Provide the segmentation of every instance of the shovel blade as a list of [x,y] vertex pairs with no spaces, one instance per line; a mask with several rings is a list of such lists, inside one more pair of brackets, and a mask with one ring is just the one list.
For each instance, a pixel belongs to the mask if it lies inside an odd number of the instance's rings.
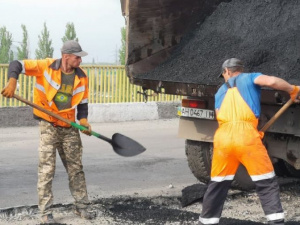
[[130,138],[119,133],[115,133],[112,137],[112,141],[111,143],[113,148],[116,153],[122,156],[129,157],[137,155],[145,151],[146,149],[146,148],[134,140]]

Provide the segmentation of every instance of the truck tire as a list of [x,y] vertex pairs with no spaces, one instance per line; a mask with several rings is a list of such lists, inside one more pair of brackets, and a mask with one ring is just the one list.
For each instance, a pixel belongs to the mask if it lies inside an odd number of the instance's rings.
[[189,167],[194,176],[201,182],[206,183],[206,184],[209,182],[210,178],[211,160],[212,152],[212,144],[208,142],[202,142],[190,140],[186,140],[185,147],[186,154],[188,162]]
[[284,161],[284,164],[288,172],[288,175],[291,177],[300,178],[300,170],[295,169],[295,168],[288,163]]
[[[211,161],[213,148],[213,144],[209,142],[205,142],[189,140],[186,140],[185,147],[188,164],[190,169],[193,174],[199,181],[207,184],[210,179]],[[232,183],[232,188],[237,189],[249,191],[255,188],[255,184],[251,179],[244,166],[241,165],[238,170]]]
[[273,163],[274,170],[276,175],[279,177],[289,177],[290,175],[290,174],[285,164],[285,161],[281,159],[277,159],[277,162],[275,163]]

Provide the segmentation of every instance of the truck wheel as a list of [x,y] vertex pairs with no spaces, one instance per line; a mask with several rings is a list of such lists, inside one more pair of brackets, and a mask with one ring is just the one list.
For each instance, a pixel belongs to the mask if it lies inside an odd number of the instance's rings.
[[284,161],[284,164],[288,172],[288,173],[291,177],[300,178],[300,170],[295,169],[295,168],[288,163]]
[[[186,140],[185,149],[189,167],[193,174],[199,181],[207,184],[210,179],[211,161],[213,148],[213,144],[209,142],[205,142],[189,140]],[[232,188],[243,190],[251,190],[255,188],[255,184],[251,179],[244,166],[241,165],[238,170],[232,183]]]
[[279,158],[275,159],[278,161],[275,163],[273,163],[274,170],[276,175],[279,177],[283,177],[290,176],[290,174],[285,164],[285,161],[281,159],[277,159]]
[[208,183],[210,179],[211,160],[212,154],[212,144],[208,142],[203,142],[188,140],[186,140],[185,147],[186,154],[188,162],[189,167],[194,176],[201,182],[206,183]]

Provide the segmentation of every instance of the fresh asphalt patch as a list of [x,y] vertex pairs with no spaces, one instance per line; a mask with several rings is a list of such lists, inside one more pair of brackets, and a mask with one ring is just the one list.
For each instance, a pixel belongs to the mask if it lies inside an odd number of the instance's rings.
[[[182,205],[187,203],[190,205],[194,202],[200,201],[204,194],[207,186],[202,184],[196,184],[182,190],[183,196],[179,197],[167,197],[163,196],[149,197],[117,196],[109,198],[103,198],[91,201],[92,206],[97,216],[95,220],[92,224],[97,224],[97,218],[102,220],[110,221],[104,224],[120,224],[137,225],[146,224],[153,225],[168,224],[181,225],[196,224],[200,214],[188,210]],[[11,222],[15,222],[23,220],[27,220],[38,221],[38,209],[37,204],[33,206],[23,206],[4,209],[0,209],[0,223],[6,221]],[[220,225],[261,225],[265,223],[251,221],[248,219],[221,218]],[[73,204],[57,204],[53,206],[54,214],[55,215],[62,218],[67,215],[72,215]],[[244,198],[248,194],[239,190],[236,194],[231,194],[229,198]],[[299,225],[300,222],[287,221],[285,225]],[[285,184],[284,189],[286,190],[291,188],[294,189],[294,184],[290,187]],[[56,223],[56,225],[65,225],[74,224],[76,223]],[[186,197],[185,201],[182,197]]]
[[[166,197],[144,198],[136,198],[128,196],[123,196],[121,197],[100,199],[92,203],[94,208],[98,212],[96,216],[110,218],[113,224],[133,224],[131,225],[144,224],[154,225],[163,224],[196,224],[200,214],[182,210],[180,198],[176,197]],[[24,219],[35,219],[38,215],[38,211],[37,206],[28,207],[24,206],[22,207],[12,208],[0,211],[0,221],[18,221]],[[255,225],[264,224],[247,220],[243,221],[238,219],[222,218],[219,225]],[[55,215],[62,214],[68,214],[72,209],[72,205],[63,205],[59,204],[54,206]],[[56,225],[67,225],[62,223],[56,223]],[[288,223],[287,224],[293,225],[297,223]]]

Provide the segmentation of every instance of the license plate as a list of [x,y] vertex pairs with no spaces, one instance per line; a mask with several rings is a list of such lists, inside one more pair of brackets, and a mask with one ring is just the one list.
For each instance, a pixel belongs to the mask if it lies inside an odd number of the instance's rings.
[[178,114],[179,116],[190,117],[205,119],[211,119],[211,120],[215,119],[215,112],[212,110],[201,109],[191,108],[183,107],[179,107],[178,110]]

